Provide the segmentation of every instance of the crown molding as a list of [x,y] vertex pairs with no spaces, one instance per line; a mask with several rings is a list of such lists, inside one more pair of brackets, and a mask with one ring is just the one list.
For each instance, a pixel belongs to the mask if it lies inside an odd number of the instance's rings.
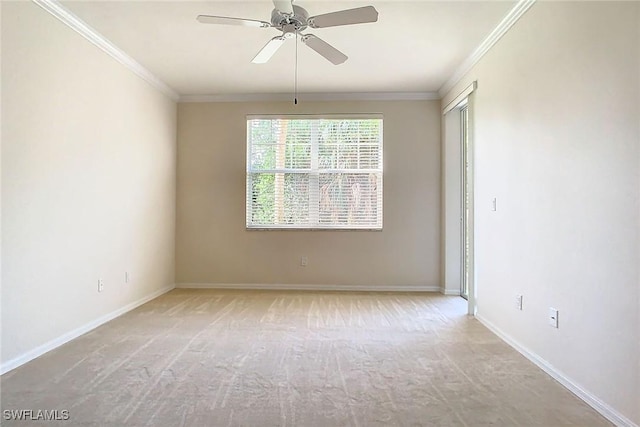
[[[301,93],[297,95],[298,101],[407,101],[430,100],[439,100],[440,98],[437,92],[339,92],[337,93]],[[294,97],[294,93],[263,93],[261,94],[229,94],[207,95],[184,95],[179,97],[179,102],[184,103],[229,102],[263,102],[286,101],[293,101]]]
[[441,87],[438,91],[439,97],[443,98],[472,68],[502,37],[530,8],[537,0],[519,0],[518,2],[496,27],[471,54],[455,71],[452,75]]
[[179,100],[179,94],[135,60],[75,15],[65,8],[55,0],[31,0],[37,5],[77,32],[90,42],[94,44],[144,80],[152,86],[175,101]]
[[[55,0],[31,0],[36,4],[87,39],[165,95],[178,102],[237,102],[288,101],[292,99],[292,93],[254,94],[180,95],[174,90],[131,57]],[[456,70],[437,92],[380,92],[306,93],[298,94],[298,100],[305,101],[383,101],[436,100],[443,98],[451,89],[491,48],[537,0],[520,0],[491,33]]]

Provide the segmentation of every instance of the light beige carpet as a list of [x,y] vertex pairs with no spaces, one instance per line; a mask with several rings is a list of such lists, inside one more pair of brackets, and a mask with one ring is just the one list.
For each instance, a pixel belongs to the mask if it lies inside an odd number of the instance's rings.
[[[465,315],[466,302],[460,298],[426,294],[184,290],[175,290],[1,377],[1,409],[69,410],[69,420],[56,424],[79,426],[492,426],[592,426],[611,425],[601,416],[496,337],[474,319]],[[49,425],[54,423],[3,420],[2,425]]]

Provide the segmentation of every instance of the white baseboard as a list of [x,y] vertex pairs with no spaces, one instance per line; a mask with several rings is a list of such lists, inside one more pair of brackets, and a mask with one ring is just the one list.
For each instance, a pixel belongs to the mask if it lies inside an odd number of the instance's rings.
[[440,292],[440,286],[411,285],[403,285],[393,286],[383,285],[379,286],[371,285],[330,285],[308,284],[236,284],[214,283],[178,283],[175,288],[186,289],[226,289],[249,290],[297,290],[320,291],[360,291],[403,292]]
[[8,372],[48,352],[68,342],[125,313],[132,310],[149,301],[175,288],[173,284],[152,293],[138,300],[128,304],[114,311],[100,317],[86,324],[64,334],[0,365],[0,375]]
[[548,362],[516,341],[493,324],[480,315],[474,316],[485,326],[509,345],[535,364],[574,394],[618,427],[639,427],[638,425],[589,392],[585,390],[571,379],[554,367]]

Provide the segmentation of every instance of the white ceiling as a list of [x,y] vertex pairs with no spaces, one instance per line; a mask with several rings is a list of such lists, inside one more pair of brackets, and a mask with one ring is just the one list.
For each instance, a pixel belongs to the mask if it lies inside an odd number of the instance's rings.
[[[63,1],[62,5],[145,67],[181,95],[233,95],[285,93],[293,91],[295,48],[295,40],[288,40],[267,64],[254,64],[250,61],[269,39],[280,33],[274,29],[199,24],[195,19],[198,14],[220,15],[269,21],[273,3],[268,0],[250,2],[130,1]],[[343,52],[350,58],[343,64],[335,66],[301,43],[298,47],[298,91],[303,93],[378,92],[436,92],[514,6],[516,1],[352,1],[296,0],[295,4],[303,7],[313,15],[372,4],[379,12],[378,23],[308,30]]]

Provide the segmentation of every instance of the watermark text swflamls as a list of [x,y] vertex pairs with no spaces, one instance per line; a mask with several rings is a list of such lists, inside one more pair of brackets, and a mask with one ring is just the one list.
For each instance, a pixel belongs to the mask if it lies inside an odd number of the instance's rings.
[[9,421],[65,421],[70,419],[69,410],[44,410],[22,409],[13,410],[5,409],[3,412],[3,419]]

